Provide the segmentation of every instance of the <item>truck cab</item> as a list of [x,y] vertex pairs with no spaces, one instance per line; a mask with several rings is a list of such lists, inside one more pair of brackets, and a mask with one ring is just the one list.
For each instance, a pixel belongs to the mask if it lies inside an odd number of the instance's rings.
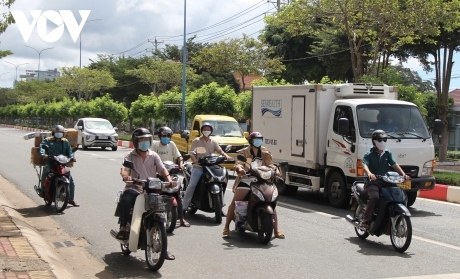
[[[213,133],[211,134],[211,138],[218,143],[223,150],[230,149],[225,153],[234,158],[236,157],[236,152],[245,147],[249,146],[247,139],[248,133],[242,131],[235,118],[227,116],[217,115],[196,115],[193,120],[191,126],[191,130],[185,130],[178,134],[173,134],[172,139],[175,143],[181,153],[184,154],[189,153],[192,141],[201,135],[200,129],[202,124],[205,122],[210,123],[213,128]],[[226,162],[222,165],[227,168],[232,169],[234,165],[234,162]]]

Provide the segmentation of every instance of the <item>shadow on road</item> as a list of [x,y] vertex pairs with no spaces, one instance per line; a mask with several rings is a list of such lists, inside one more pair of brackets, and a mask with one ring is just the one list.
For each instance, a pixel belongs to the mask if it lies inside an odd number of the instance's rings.
[[[198,211],[197,213],[193,214],[188,214],[188,213],[184,216],[187,221],[192,225],[190,226],[206,226],[208,227],[219,226],[223,225],[221,223],[217,223],[215,222],[215,218],[213,213],[209,213],[209,215],[203,215],[206,213]],[[222,222],[225,222],[226,217],[222,217]]]
[[41,217],[53,215],[61,215],[65,214],[65,211],[72,207],[66,208],[67,209],[60,213],[59,214],[56,210],[53,203],[53,205],[49,206],[44,205],[40,205],[36,207],[22,208],[17,210],[21,215],[27,218]]
[[415,208],[409,207],[409,210],[411,214],[411,217],[424,217],[435,216],[439,217],[443,215],[439,214],[438,214],[434,212],[424,211],[426,210],[420,210]]
[[260,249],[269,249],[275,247],[279,247],[271,242],[277,240],[273,237],[269,243],[264,245],[259,241],[257,233],[249,232],[237,232],[231,229],[229,238],[222,239],[225,241],[222,245],[226,246],[223,250],[231,250],[236,248],[241,249],[239,248]]
[[378,238],[373,239],[371,235],[369,238],[365,240],[356,237],[344,238],[351,243],[359,246],[359,250],[357,252],[365,255],[376,256],[382,256],[386,257],[390,256],[404,258],[412,258],[412,254],[410,252],[400,253],[394,250],[392,245],[388,245],[378,241],[374,241]]
[[[95,275],[98,278],[105,279],[111,277],[103,277],[109,274],[115,274],[116,278],[162,278],[161,270],[154,272],[148,269],[145,261],[135,256],[144,256],[143,250],[134,256],[132,255],[127,256],[122,254],[121,252],[115,252],[107,254],[103,257],[103,261],[107,264],[105,270]],[[167,265],[167,261],[166,261],[162,268],[163,268]]]

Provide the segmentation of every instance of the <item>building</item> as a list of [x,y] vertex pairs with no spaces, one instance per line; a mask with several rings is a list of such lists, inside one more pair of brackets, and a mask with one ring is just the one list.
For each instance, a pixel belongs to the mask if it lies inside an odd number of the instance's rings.
[[25,79],[25,81],[36,80],[39,78],[41,80],[48,80],[53,81],[58,77],[59,77],[61,73],[57,69],[52,70],[40,71],[38,76],[38,71],[36,70],[26,70],[26,74],[24,75],[20,75],[20,79]]
[[243,84],[241,76],[239,73],[235,73],[233,74],[235,78],[239,83],[241,92],[245,91],[246,90],[250,90],[251,88],[251,84],[254,80],[258,79],[262,79],[264,77],[261,75],[249,75],[244,77],[245,88],[243,88]]

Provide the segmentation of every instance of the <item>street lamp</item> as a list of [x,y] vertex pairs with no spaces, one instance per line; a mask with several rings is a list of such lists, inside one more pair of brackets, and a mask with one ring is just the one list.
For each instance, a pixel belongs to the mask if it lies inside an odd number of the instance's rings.
[[3,62],[13,65],[16,69],[16,76],[15,81],[17,81],[17,70],[19,66],[28,64],[30,63],[24,63],[17,65],[14,64],[10,62],[6,61]]
[[39,51],[36,49],[27,45],[25,45],[25,46],[30,48],[36,50],[39,56],[38,65],[38,74],[37,72],[38,76],[37,78],[39,81],[40,69],[40,58],[41,52],[42,52],[46,50],[53,49],[54,47],[42,49],[43,50]]
[[0,79],[2,75],[9,73],[10,72],[5,72],[0,74]]
[[186,120],[185,113],[185,103],[186,83],[186,0],[184,0],[184,27],[183,50],[182,63],[183,61],[182,70],[182,103],[181,124],[181,130],[185,130],[185,118]]

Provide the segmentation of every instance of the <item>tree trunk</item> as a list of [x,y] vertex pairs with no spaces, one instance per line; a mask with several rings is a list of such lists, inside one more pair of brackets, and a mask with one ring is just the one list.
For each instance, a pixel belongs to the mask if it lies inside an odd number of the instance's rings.
[[[438,161],[443,162],[447,161],[447,153],[449,137],[448,130],[448,125],[445,124],[442,131],[441,136],[441,140],[439,144],[439,156]],[[441,120],[442,120],[442,123],[447,123],[447,111],[443,110],[446,113],[442,113],[445,115],[439,115]]]

